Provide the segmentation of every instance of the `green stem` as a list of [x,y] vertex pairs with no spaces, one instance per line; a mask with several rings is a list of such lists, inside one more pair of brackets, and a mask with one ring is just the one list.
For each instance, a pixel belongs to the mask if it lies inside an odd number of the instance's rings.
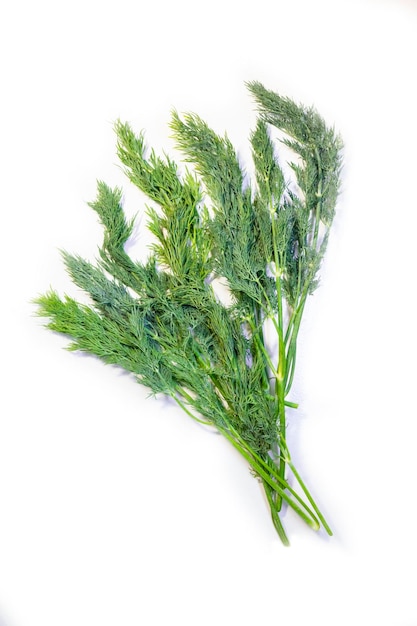
[[[262,479],[296,512],[309,526],[315,530],[319,529],[320,525],[315,515],[300,497],[289,485],[286,481],[281,479],[279,475],[273,472],[271,466],[261,460],[259,456],[252,449],[248,449],[247,445],[239,443],[229,432],[221,428],[217,428],[241,454],[248,462],[257,475]],[[283,484],[288,491],[300,502],[301,507],[291,498],[287,494],[284,490],[278,483]],[[258,458],[262,462],[258,463]]]
[[[292,488],[286,480],[281,478],[277,472],[277,469],[275,464],[271,458],[269,463],[263,459],[252,449],[248,448],[248,446],[243,442],[241,438],[237,435],[238,440],[243,449],[248,449],[248,453],[255,459],[257,464],[263,468],[271,477],[285,488],[300,504],[311,517],[315,518],[313,511],[309,507],[303,500],[299,494]],[[275,489],[276,494],[278,493]]]
[[272,373],[275,379],[278,375],[277,369],[276,371],[275,366],[263,342],[262,342],[257,334],[254,334],[254,339],[258,347],[264,356]]
[[[281,475],[275,471],[275,467],[272,461],[269,463],[264,460],[244,442],[235,430],[230,426],[233,436],[227,430],[217,427],[220,431],[248,462],[254,471],[262,480],[270,507],[272,520],[279,536],[284,545],[290,545],[279,516],[281,505],[283,499],[314,531],[320,528],[319,519],[328,533],[332,534],[330,529],[297,471],[292,463],[285,441],[283,447],[286,461],[291,469],[304,492],[313,509],[308,506]],[[173,398],[184,411],[188,415],[194,420],[205,425],[213,425],[208,422],[197,418],[180,399],[177,395],[173,394]],[[179,392],[192,406],[193,398],[182,388]],[[284,492],[289,491],[291,497]],[[275,493],[275,501],[272,494]]]
[[[199,423],[205,425],[212,425],[210,422],[197,418],[187,407],[175,394],[171,394],[171,397],[174,399],[184,412],[194,420]],[[182,390],[181,392],[182,395],[187,395],[189,394],[185,394]]]
[[290,391],[294,375],[296,354],[297,339],[306,300],[308,293],[308,282],[307,282],[300,297],[300,300],[289,321],[285,338],[285,344],[287,347],[287,367],[285,385],[286,394]]
[[329,536],[333,535],[332,531],[318,507],[313,498],[310,492],[302,479],[298,471],[292,462],[285,440],[284,442],[283,440],[282,447],[285,452],[286,460],[289,467],[293,473],[302,490],[313,508],[319,519]]
[[299,404],[297,403],[285,400],[284,403],[285,406],[290,408],[297,409],[299,406]]
[[[281,438],[285,439],[286,433],[286,422],[285,399],[285,349],[281,333],[280,340],[279,361],[275,387],[278,405],[279,442]],[[281,479],[285,480],[285,470],[286,462],[284,454],[280,454],[279,468],[278,472]],[[282,498],[277,495],[277,510],[280,511],[282,504]]]
[[[278,407],[278,414],[279,436],[286,437],[286,423],[285,400],[285,382],[287,365],[286,360],[285,342],[283,332],[283,323],[281,281],[277,274],[277,288],[278,310],[278,360],[276,376],[275,389]],[[279,475],[284,481],[285,477],[285,466],[286,464],[284,455],[280,455],[279,470]],[[282,504],[282,499],[278,494],[276,503],[277,511],[280,511]]]
[[[287,356],[287,372],[285,388],[285,394],[288,394],[291,388],[293,381],[295,371],[296,349],[296,344],[294,343],[293,349]],[[286,401],[286,405],[290,407],[291,403],[289,405]]]
[[274,492],[268,483],[264,480],[262,480],[266,496],[270,507],[271,515],[272,520],[275,528],[282,542],[285,546],[289,546],[290,544],[284,528],[278,513],[275,508],[275,502],[273,496]]
[[324,528],[330,537],[334,534],[332,531],[318,507],[301,477],[295,467],[291,461],[289,461],[288,464],[296,479],[307,498],[313,508]]

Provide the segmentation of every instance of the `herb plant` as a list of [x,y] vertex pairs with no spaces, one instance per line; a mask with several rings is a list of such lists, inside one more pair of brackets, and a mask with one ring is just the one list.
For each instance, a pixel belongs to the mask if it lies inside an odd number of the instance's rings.
[[[316,112],[264,88],[258,81],[247,84],[259,110],[256,127],[250,137],[256,179],[249,185],[228,136],[217,136],[198,115],[172,115],[171,126],[177,145],[193,168],[181,174],[173,159],[147,151],[143,134],[136,135],[128,123],[116,122],[117,151],[129,180],[153,201],[154,207],[148,209],[148,225],[155,242],[145,263],[134,261],[124,249],[135,225],[124,216],[121,190],[99,181],[97,199],[89,205],[97,213],[105,233],[96,265],[64,251],[63,260],[74,283],[91,297],[91,306],[51,291],[37,299],[39,315],[49,317],[48,328],[73,338],[68,349],[85,351],[133,373],[137,380],[154,393],[170,396],[191,418],[217,429],[244,458],[263,487],[276,530],[284,545],[289,543],[281,520],[283,503],[295,511],[311,528],[332,532],[293,463],[286,439],[287,410],[298,406],[288,400],[294,376],[298,334],[307,297],[317,286],[317,277],[333,218],[339,183],[341,140]],[[279,130],[279,140],[295,155],[289,163],[294,181],[287,180],[276,154],[276,141],[270,136],[273,127]],[[219,297],[216,278],[228,287],[231,302],[225,305]],[[276,350],[267,336],[271,328],[275,336]]]

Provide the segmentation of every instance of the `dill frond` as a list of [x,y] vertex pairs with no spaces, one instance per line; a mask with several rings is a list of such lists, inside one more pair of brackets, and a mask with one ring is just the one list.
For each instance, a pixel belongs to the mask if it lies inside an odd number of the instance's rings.
[[[47,327],[72,339],[68,349],[86,351],[109,363],[126,369],[155,394],[168,394],[193,418],[217,429],[242,455],[264,487],[274,526],[285,546],[289,543],[280,517],[283,504],[293,509],[312,529],[330,529],[292,461],[286,441],[286,407],[296,407],[288,398],[294,375],[297,339],[306,299],[315,288],[333,217],[339,186],[341,140],[313,108],[305,108],[264,88],[258,81],[247,84],[260,110],[256,127],[250,137],[256,177],[249,186],[244,184],[244,175],[235,150],[227,136],[219,137],[197,114],[172,115],[171,126],[177,146],[194,170],[181,174],[174,160],[147,150],[143,134],[136,135],[128,123],[116,122],[117,153],[130,181],[151,199],[157,208],[148,208],[148,227],[156,240],[145,263],[134,262],[124,249],[134,227],[134,220],[127,220],[121,203],[122,191],[98,181],[97,198],[90,206],[98,216],[105,232],[96,265],[63,251],[64,264],[74,284],[90,296],[90,306],[52,291],[37,298],[39,316],[50,318]],[[285,179],[270,132],[271,125],[283,132],[283,141],[298,157],[297,163],[290,163],[300,192],[294,192]],[[219,279],[230,289],[232,304],[222,304],[214,288],[213,279]],[[265,340],[265,326],[271,323],[276,332],[278,350],[272,350]],[[291,487],[288,474],[292,473],[298,488]]]

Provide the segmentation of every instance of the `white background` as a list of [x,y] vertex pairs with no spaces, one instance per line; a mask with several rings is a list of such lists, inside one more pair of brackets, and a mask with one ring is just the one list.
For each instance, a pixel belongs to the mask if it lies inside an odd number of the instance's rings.
[[[258,0],[254,2],[83,1],[5,1],[0,15],[1,79],[1,261],[0,532],[0,626],[229,625],[272,624],[338,626],[417,626],[416,442],[416,193],[417,97],[416,93],[417,3],[411,0]],[[149,142],[159,149],[173,150],[167,125],[171,108],[196,111],[220,133],[226,130],[245,161],[249,158],[248,136],[255,119],[254,106],[243,84],[247,80],[260,80],[268,87],[316,108],[342,135],[346,144],[342,193],[318,292],[309,301],[303,325],[293,397],[302,407],[290,417],[290,437],[297,463],[335,531],[331,541],[313,533],[289,512],[284,519],[292,547],[282,547],[273,529],[261,490],[241,458],[220,437],[206,432],[175,407],[150,398],[131,378],[93,359],[64,352],[65,340],[43,330],[30,300],[50,287],[78,295],[65,274],[58,251],[59,247],[94,259],[101,236],[95,217],[85,203],[94,198],[96,178],[125,187],[127,210],[141,213],[144,201],[129,186],[116,162],[112,124],[118,117],[146,130]]]

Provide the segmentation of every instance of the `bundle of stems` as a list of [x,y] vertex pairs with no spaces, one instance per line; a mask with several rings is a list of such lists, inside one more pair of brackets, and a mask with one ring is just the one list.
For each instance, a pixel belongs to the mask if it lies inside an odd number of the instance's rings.
[[[171,127],[178,147],[192,167],[181,173],[173,159],[147,150],[143,134],[136,135],[128,123],[116,122],[117,151],[129,180],[154,202],[148,210],[148,226],[155,239],[146,262],[135,262],[124,248],[133,231],[134,220],[127,220],[122,205],[122,191],[99,181],[97,199],[89,205],[97,214],[105,232],[96,265],[64,251],[64,263],[74,283],[92,298],[89,306],[51,291],[36,299],[39,314],[48,318],[48,328],[73,338],[68,349],[85,351],[129,371],[155,394],[167,394],[193,419],[216,428],[244,458],[264,488],[275,528],[285,546],[289,542],[281,520],[283,503],[295,511],[311,528],[332,532],[293,463],[286,440],[287,408],[298,406],[287,399],[294,377],[298,334],[307,297],[317,287],[317,274],[324,254],[338,193],[342,141],[316,112],[264,88],[259,82],[252,82],[247,85],[258,106],[257,125],[250,138],[256,179],[248,184],[234,148],[227,136],[218,136],[196,114],[172,115]],[[287,181],[275,150],[283,142],[294,156],[288,163],[294,175]],[[219,280],[228,288],[231,300],[225,305],[215,288]],[[272,347],[266,336],[266,327],[274,328],[277,348]],[[270,136],[274,127],[280,131],[278,141]]]

